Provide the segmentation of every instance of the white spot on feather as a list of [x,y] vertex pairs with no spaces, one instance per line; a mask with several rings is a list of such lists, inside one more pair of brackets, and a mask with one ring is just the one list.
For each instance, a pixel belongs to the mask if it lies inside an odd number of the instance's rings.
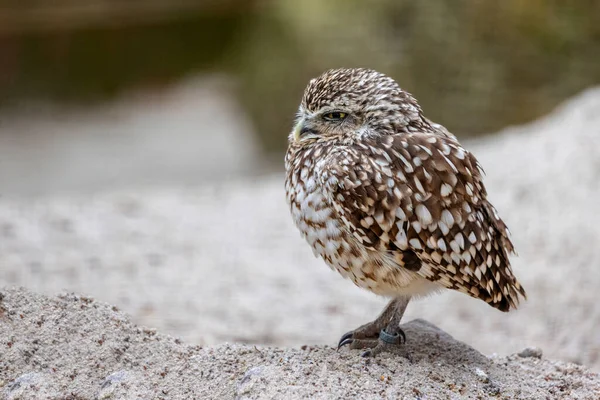
[[368,228],[372,225],[374,221],[372,217],[370,216],[368,216],[361,220],[361,225],[366,228]]
[[466,252],[463,252],[462,257],[466,263],[466,264],[470,264],[471,260],[471,256],[468,251],[464,251]]
[[446,244],[444,240],[441,237],[437,242],[438,247],[442,252],[446,252],[447,250]]
[[[406,220],[406,215],[401,207],[397,207],[396,210],[396,217],[401,220]],[[400,225],[398,225],[399,229],[402,229]]]
[[459,172],[458,171],[456,167],[446,156],[442,154],[442,156],[448,164],[452,169],[455,174]]
[[440,229],[440,230],[444,236],[448,234],[449,233],[449,229],[447,225],[442,221],[440,221],[439,220],[438,225]]
[[475,234],[472,230],[468,237],[469,241],[473,244],[476,243],[477,239]]
[[411,173],[414,172],[413,166],[409,163],[405,157],[399,154],[399,159],[403,162],[405,166],[405,170],[407,173]]
[[414,239],[410,239],[409,243],[414,249],[421,250],[422,248],[421,244],[419,240],[420,239],[412,238]]
[[434,155],[433,154],[430,149],[425,146],[421,145],[417,145],[430,156]]
[[442,197],[446,197],[452,192],[452,188],[449,184],[445,183],[444,182],[441,186],[441,188],[440,193]]
[[432,216],[428,209],[422,204],[418,204],[416,207],[415,212],[419,220],[422,225],[428,225],[433,222],[432,221]]
[[395,244],[402,250],[406,250],[408,247],[408,243],[406,235],[406,233],[403,229],[400,223],[397,224],[399,230],[395,238]]
[[412,225],[413,229],[417,234],[421,232],[421,223],[420,225],[419,221],[415,221],[411,223],[413,224]]
[[460,256],[456,253],[452,253],[451,256],[451,257],[455,264],[460,264],[461,258],[460,260]]
[[422,193],[425,193],[425,190],[422,184],[419,179],[415,176],[414,179],[414,181],[418,191]]
[[458,255],[460,252],[460,248],[458,244],[455,240],[451,240],[453,241],[450,241],[450,246],[453,252],[457,253]]
[[455,153],[456,158],[463,160],[465,157],[465,150],[459,147],[457,147]]
[[460,248],[463,249],[465,248],[464,239],[463,235],[460,232],[455,235],[455,239]]
[[450,228],[452,227],[454,223],[454,219],[451,212],[449,210],[445,209],[444,209],[441,214],[441,220]]
[[465,188],[468,195],[471,196],[473,195],[473,189],[474,189],[472,184],[470,183],[466,183]]

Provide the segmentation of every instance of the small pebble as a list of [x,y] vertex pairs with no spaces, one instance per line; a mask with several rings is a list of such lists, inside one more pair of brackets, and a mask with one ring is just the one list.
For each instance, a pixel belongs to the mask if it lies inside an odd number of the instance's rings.
[[477,367],[475,369],[475,373],[478,377],[480,381],[484,383],[488,383],[489,382],[489,378],[488,376],[481,368]]
[[518,353],[518,356],[524,358],[531,358],[531,357],[540,359],[542,356],[542,351],[540,348],[536,347],[528,347]]

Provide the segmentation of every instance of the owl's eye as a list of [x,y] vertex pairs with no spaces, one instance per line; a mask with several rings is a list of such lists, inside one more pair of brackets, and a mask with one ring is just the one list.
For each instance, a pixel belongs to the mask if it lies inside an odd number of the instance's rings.
[[341,112],[330,112],[323,115],[323,118],[328,121],[340,121],[346,118],[347,117],[347,113]]

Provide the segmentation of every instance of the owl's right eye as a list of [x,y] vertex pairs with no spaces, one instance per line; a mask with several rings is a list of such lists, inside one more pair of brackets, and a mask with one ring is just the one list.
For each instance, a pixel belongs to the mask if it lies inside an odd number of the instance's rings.
[[347,113],[341,112],[328,112],[330,113],[323,114],[323,118],[328,121],[340,121],[346,118],[347,117]]

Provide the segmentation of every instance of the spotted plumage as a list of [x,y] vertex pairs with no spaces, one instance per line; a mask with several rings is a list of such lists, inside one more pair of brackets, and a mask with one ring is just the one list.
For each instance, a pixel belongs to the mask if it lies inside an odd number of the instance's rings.
[[332,268],[358,285],[375,293],[393,298],[423,295],[442,288],[454,289],[480,299],[503,311],[516,307],[525,292],[511,271],[509,256],[514,251],[506,226],[488,200],[482,180],[482,169],[475,157],[461,146],[455,137],[444,128],[425,118],[416,100],[392,79],[375,71],[364,69],[340,69],[328,71],[308,84],[300,105],[285,160],[287,200],[295,223],[316,254]]

